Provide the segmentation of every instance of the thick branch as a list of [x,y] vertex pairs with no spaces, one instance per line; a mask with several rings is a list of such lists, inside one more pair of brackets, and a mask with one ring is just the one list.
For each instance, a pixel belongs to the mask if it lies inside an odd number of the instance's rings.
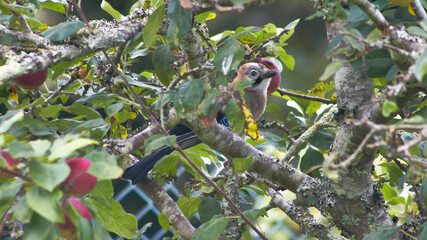
[[377,27],[381,30],[385,30],[388,28],[389,24],[385,18],[375,5],[366,0],[350,0],[350,1],[361,9],[367,14]]
[[153,201],[156,205],[168,219],[171,224],[180,234],[183,239],[191,239],[196,229],[194,228],[182,212],[173,199],[169,196],[158,182],[151,178],[145,178],[137,184],[144,190],[144,191]]
[[[73,42],[68,44],[55,45],[51,44],[48,40],[33,34],[30,35],[22,33],[14,33],[18,38],[30,40],[48,47],[47,49],[40,49],[39,52],[28,53],[16,53],[5,46],[0,46],[0,52],[3,52],[3,57],[6,61],[5,65],[0,66],[0,82],[10,80],[20,76],[26,74],[42,70],[64,61],[70,61],[97,51],[111,48],[125,43],[142,30],[146,22],[145,19],[140,20],[123,21],[119,22],[93,21],[89,24],[96,29],[98,34],[94,35],[87,34],[85,31],[79,31],[74,38]],[[13,31],[8,30],[8,34]]]
[[244,158],[252,155],[253,159],[253,164],[248,170],[257,173],[270,180],[294,192],[296,192],[303,181],[314,182],[316,181],[312,178],[296,169],[287,163],[282,163],[276,158],[270,156],[258,150],[249,144],[241,137],[230,131],[230,129],[221,125],[214,123],[207,127],[201,121],[195,118],[190,122],[185,120],[185,124],[189,126],[198,136],[201,140],[212,148],[225,155],[231,157],[235,157]]
[[277,191],[269,187],[267,190],[272,199],[271,198],[271,202],[289,216],[292,220],[298,224],[303,231],[319,239],[330,240],[343,240],[344,238],[336,234],[334,230],[328,226],[321,222],[315,219],[308,210],[307,208],[301,207],[295,205],[291,202],[287,200]]

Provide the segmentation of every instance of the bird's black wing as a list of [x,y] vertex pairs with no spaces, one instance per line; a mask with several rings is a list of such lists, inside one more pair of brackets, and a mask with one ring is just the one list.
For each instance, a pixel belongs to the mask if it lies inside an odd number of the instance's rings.
[[[172,148],[174,147],[164,146],[152,152],[148,155],[142,158],[135,164],[124,171],[122,178],[131,180],[133,185],[135,184],[145,177],[147,174],[163,156],[165,156],[171,153],[176,149]],[[169,134],[177,136],[176,142],[182,149],[186,149],[197,145],[203,142],[197,137],[198,136],[187,127],[181,124],[179,124],[172,128],[169,132]],[[219,112],[216,119],[219,124],[229,127],[226,117],[223,113]]]

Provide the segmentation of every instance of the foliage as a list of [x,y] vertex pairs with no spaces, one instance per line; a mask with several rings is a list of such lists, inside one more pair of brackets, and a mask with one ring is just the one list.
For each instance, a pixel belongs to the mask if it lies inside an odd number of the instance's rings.
[[[277,26],[271,23],[261,26],[240,27],[210,36],[206,22],[216,17],[215,4],[208,9],[200,8],[199,1],[147,1],[138,1],[129,9],[128,17],[143,8],[145,13],[134,18],[144,27],[121,45],[102,50],[114,61],[112,66],[101,51],[93,51],[57,64],[42,62],[41,66],[49,66],[48,81],[38,91],[28,91],[14,85],[13,81],[3,81],[0,87],[0,148],[20,161],[16,168],[9,169],[6,159],[0,158],[0,173],[13,174],[14,178],[0,179],[0,197],[1,235],[14,228],[12,224],[23,224],[22,231],[10,233],[16,238],[23,234],[23,239],[57,239],[61,235],[58,224],[64,223],[62,204],[70,195],[64,182],[71,171],[64,161],[73,157],[85,157],[93,163],[87,172],[98,178],[97,187],[81,200],[93,216],[90,228],[78,214],[72,220],[77,227],[79,238],[96,239],[109,239],[109,231],[130,240],[139,234],[136,218],[126,212],[114,198],[111,180],[121,177],[123,156],[109,147],[111,142],[129,140],[148,127],[153,121],[149,114],[154,112],[162,127],[169,124],[168,112],[174,110],[179,119],[200,118],[207,127],[214,117],[211,113],[224,107],[216,100],[223,94],[217,89],[232,81],[236,70],[242,63],[264,57],[276,58],[275,62],[293,70],[297,61],[286,52],[289,47],[287,41],[297,29],[298,19],[284,26]],[[427,76],[427,52],[413,56],[411,51],[393,42],[354,1],[344,5],[341,1],[319,1],[318,11],[311,17],[321,17],[330,22],[339,19],[348,22],[331,40],[325,56],[332,60],[319,78],[319,82],[307,92],[292,91],[287,96],[277,92],[272,97],[289,110],[285,117],[277,103],[268,105],[266,111],[272,115],[277,131],[258,131],[250,113],[246,108],[242,110],[234,98],[223,104],[232,130],[238,133],[244,132],[245,121],[252,122],[248,130],[255,136],[245,142],[280,159],[288,152],[295,151],[287,162],[302,174],[318,179],[337,179],[340,173],[326,164],[337,164],[331,153],[338,126],[330,122],[317,129],[308,138],[295,142],[329,113],[337,99],[333,80],[346,65],[359,75],[371,79],[374,86],[372,90],[380,103],[380,118],[388,120],[377,124],[363,122],[347,111],[343,125],[365,124],[373,130],[369,143],[356,142],[366,151],[376,149],[374,167],[370,175],[378,188],[379,202],[383,199],[387,213],[398,220],[398,226],[375,225],[364,239],[376,239],[380,236],[393,236],[400,231],[406,231],[403,226],[425,213],[427,206],[426,156]],[[39,52],[37,41],[42,38],[58,46],[78,45],[80,40],[98,34],[95,23],[90,30],[82,21],[71,21],[48,27],[35,19],[34,12],[43,8],[66,14],[70,19],[75,18],[67,1],[0,1],[1,22],[0,27],[2,48],[17,53]],[[175,152],[155,165],[153,176],[157,181],[166,182],[175,173],[177,158],[192,177],[177,204],[186,218],[190,219],[198,212],[202,225],[194,232],[193,239],[217,239],[231,224],[230,217],[220,214],[226,200],[183,157]],[[226,164],[220,163],[225,157],[204,144],[185,150],[188,157],[222,189],[228,189],[231,178],[243,176],[237,190],[239,196],[271,196],[270,190],[275,186],[277,191],[288,187],[265,177],[264,181],[248,173],[255,157],[235,158]],[[401,31],[417,41],[424,42],[427,36],[427,20],[420,21],[408,11],[407,6],[396,6],[385,0],[372,2],[392,25],[403,27]],[[165,136],[159,131],[143,141],[144,151],[135,149],[127,154],[142,156],[162,146],[175,146],[176,136]],[[251,222],[267,215],[268,206],[256,207],[251,199],[249,209],[243,213]],[[131,21],[103,0],[100,7],[118,21]],[[153,69],[145,68],[140,72],[132,72],[131,66],[138,64],[141,57],[151,57]],[[412,87],[423,90],[403,105],[400,101],[403,89]],[[230,1],[230,11],[244,8],[252,1]],[[170,225],[170,216],[159,215],[160,225],[167,231]],[[211,172],[207,160],[226,169],[219,174]],[[0,67],[7,66],[10,56],[1,53]],[[145,111],[128,87],[127,82],[149,110]],[[345,224],[337,223],[335,218],[330,224],[338,227],[346,234]],[[23,38],[12,32],[33,33],[33,38]],[[286,189],[287,200],[294,200],[296,193]],[[241,235],[250,238],[249,228],[241,228]],[[41,69],[27,69],[25,73],[37,71]],[[342,119],[341,113],[336,113],[336,119]],[[238,90],[249,87],[243,83]],[[348,157],[359,150],[355,147]],[[321,210],[319,205],[311,204]]]

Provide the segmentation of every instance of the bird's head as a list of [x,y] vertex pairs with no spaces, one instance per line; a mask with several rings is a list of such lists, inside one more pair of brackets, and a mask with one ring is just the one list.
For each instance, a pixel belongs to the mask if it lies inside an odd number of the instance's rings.
[[253,83],[248,89],[255,91],[259,91],[266,94],[271,78],[275,76],[277,73],[276,71],[268,69],[266,66],[260,63],[252,62],[248,62],[241,66],[238,71],[235,79],[234,80],[235,83],[239,81],[249,81]]

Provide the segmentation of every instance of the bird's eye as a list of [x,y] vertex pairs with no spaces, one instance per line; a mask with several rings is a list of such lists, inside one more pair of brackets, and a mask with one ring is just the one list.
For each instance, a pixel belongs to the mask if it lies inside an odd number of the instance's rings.
[[253,78],[257,77],[258,76],[258,72],[254,70],[253,70],[249,72],[249,76]]

